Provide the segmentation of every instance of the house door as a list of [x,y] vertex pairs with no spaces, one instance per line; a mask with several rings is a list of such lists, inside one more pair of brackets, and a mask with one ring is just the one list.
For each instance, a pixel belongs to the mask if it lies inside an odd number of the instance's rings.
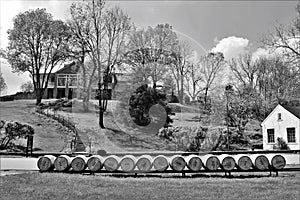
[[68,97],[68,99],[72,99],[73,95],[73,88],[69,88]]

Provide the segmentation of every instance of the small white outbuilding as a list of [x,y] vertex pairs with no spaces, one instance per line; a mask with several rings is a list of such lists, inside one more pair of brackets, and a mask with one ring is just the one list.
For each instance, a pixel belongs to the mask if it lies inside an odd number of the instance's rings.
[[291,150],[300,150],[300,107],[292,107],[277,105],[276,107],[267,117],[261,124],[263,133],[263,150],[272,150],[274,145],[277,141],[277,138],[282,138],[288,145]]

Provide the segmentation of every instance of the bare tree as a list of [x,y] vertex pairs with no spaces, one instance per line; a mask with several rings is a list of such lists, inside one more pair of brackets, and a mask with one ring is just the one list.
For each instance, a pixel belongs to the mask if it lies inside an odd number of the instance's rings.
[[202,75],[200,71],[200,66],[201,68],[200,62],[195,62],[197,63],[193,63],[189,64],[188,69],[187,75],[185,77],[185,87],[188,94],[192,99],[192,100],[196,100],[196,97],[200,94],[203,89],[201,82],[202,79]]
[[300,3],[299,1],[296,7],[296,13],[297,15],[293,23],[289,28],[285,28],[283,25],[279,25],[275,26],[275,31],[264,38],[262,41],[268,48],[275,50],[281,50],[281,51],[288,59],[288,60],[296,65],[299,64],[300,60]]
[[[99,124],[101,128],[104,128],[103,115],[107,107],[107,95],[106,93],[111,82],[114,66],[119,63],[125,44],[127,35],[131,27],[130,20],[128,16],[119,8],[115,7],[108,10],[105,9],[105,2],[102,0],[94,0],[86,3],[78,4],[73,4],[70,9],[72,18],[70,22],[72,29],[75,34],[75,40],[77,44],[77,49],[79,53],[79,58],[82,70],[85,91],[84,98],[84,102],[88,102],[90,97],[90,92],[94,79],[97,75],[98,71],[98,94],[100,111]],[[86,54],[88,55],[92,65],[85,65],[84,63]]]
[[208,97],[208,93],[212,88],[215,82],[216,78],[224,68],[225,64],[225,62],[223,54],[219,52],[215,53],[209,53],[205,56],[200,59],[201,66],[200,69],[202,76],[201,80],[199,80],[203,83],[204,99],[204,103],[205,107],[207,105]]
[[[117,83],[117,77],[114,71],[115,67],[122,64],[122,59],[127,47],[130,31],[132,27],[129,16],[122,11],[119,7],[114,7],[109,9],[104,16],[104,24],[105,32],[103,40],[104,40],[103,49],[104,53],[103,56],[104,64],[106,67],[104,71],[104,79],[102,85],[104,91],[106,91],[110,85],[112,91]],[[102,101],[105,111],[107,106],[107,101]]]
[[191,53],[190,46],[188,42],[184,42],[180,41],[173,44],[171,58],[172,59],[170,68],[173,76],[174,77],[177,89],[179,101],[181,103],[183,103],[184,91],[184,85],[185,77],[188,72],[188,68],[189,64],[188,61]]
[[258,75],[259,69],[258,65],[255,64],[252,60],[252,55],[248,53],[241,55],[237,58],[233,59],[229,63],[230,68],[233,73],[234,77],[238,80],[239,83],[243,85],[243,87],[251,87],[252,89],[256,89],[258,83],[257,82]]

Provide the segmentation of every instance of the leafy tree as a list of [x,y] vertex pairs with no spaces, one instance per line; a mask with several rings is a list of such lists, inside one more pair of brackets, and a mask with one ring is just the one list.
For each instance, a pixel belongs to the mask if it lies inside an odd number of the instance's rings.
[[20,86],[21,91],[24,92],[33,92],[34,91],[34,87],[32,81],[28,81],[24,83]]
[[124,59],[128,64],[132,66],[131,70],[135,76],[136,83],[142,84],[151,82],[155,86],[157,82],[161,81],[165,83],[167,77],[168,69],[166,66],[169,64],[166,58],[170,55],[171,50],[171,46],[174,42],[176,36],[169,24],[159,24],[154,28],[149,26],[147,29],[135,30],[132,32],[128,46],[128,52],[125,54]]
[[9,44],[7,48],[5,56],[12,68],[16,72],[24,72],[28,71],[32,76],[34,88],[36,93],[36,104],[40,103],[44,94],[45,88],[47,88],[49,78],[48,74],[52,72],[54,67],[58,64],[66,60],[68,57],[67,48],[68,50],[68,41],[70,37],[69,27],[61,20],[53,20],[52,15],[44,9],[39,9],[31,10],[18,14],[13,20],[13,28],[8,31]]
[[3,94],[3,90],[4,92],[5,90],[7,87],[7,86],[4,79],[2,75],[2,72],[0,72],[0,96],[2,92]]
[[246,87],[238,91],[234,90],[232,86],[224,92],[227,100],[228,106],[226,113],[227,111],[226,117],[226,121],[229,126],[230,127],[234,127],[238,129],[238,134],[243,134],[245,129],[246,124],[252,119],[257,118],[255,119],[260,118],[261,100],[260,102],[259,94],[257,94],[255,90],[254,90],[250,87]]

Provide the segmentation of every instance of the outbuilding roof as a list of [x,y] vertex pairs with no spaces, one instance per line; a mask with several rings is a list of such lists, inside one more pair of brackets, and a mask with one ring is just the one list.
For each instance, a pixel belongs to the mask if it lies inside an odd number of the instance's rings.
[[292,106],[294,107],[290,106],[283,106],[282,104],[282,108],[283,107],[298,118],[300,119],[300,107],[298,107]]

